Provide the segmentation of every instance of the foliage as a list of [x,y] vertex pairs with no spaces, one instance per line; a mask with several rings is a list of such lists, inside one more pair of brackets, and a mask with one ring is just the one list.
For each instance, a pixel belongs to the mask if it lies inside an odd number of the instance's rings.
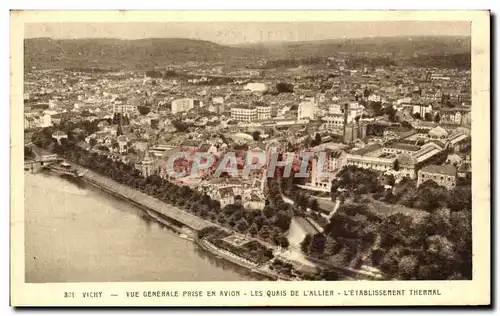
[[314,147],[315,147],[321,144],[322,140],[321,136],[318,132],[317,134],[316,132],[314,140],[311,141],[311,146]]
[[138,106],[137,108],[140,114],[143,115],[147,115],[151,110],[152,109],[148,106]]
[[390,277],[406,280],[471,279],[472,275],[472,243],[471,214],[469,210],[453,212],[445,208],[438,208],[422,219],[418,221],[411,216],[400,213],[395,213],[386,217],[382,217],[371,211],[366,204],[345,204],[340,206],[335,214],[324,228],[323,233],[318,235],[307,235],[301,243],[301,250],[311,256],[328,259],[334,257],[347,265],[358,266],[363,262],[362,258],[366,256],[372,265],[379,268]]
[[[227,205],[222,209],[219,201],[214,200],[209,196],[190,187],[178,185],[161,178],[158,173],[145,177],[131,164],[124,164],[116,154],[112,153],[105,147],[107,151],[100,154],[88,151],[76,145],[75,141],[68,140],[54,146],[54,152],[63,157],[130,187],[152,196],[164,202],[183,208],[187,211],[207,220],[211,220],[232,230],[258,237],[270,243],[284,247],[289,247],[285,232],[289,229],[293,212],[282,199],[277,182],[271,185],[272,188],[268,204],[264,210],[260,211],[245,209],[241,203]],[[45,130],[37,134],[37,137],[51,136],[51,130]],[[92,137],[91,142],[96,141]]]
[[379,173],[373,170],[360,168],[356,166],[346,166],[338,173],[336,177],[332,182],[332,186],[331,191],[335,192],[339,189],[345,190],[356,195],[379,192],[383,190],[383,186],[380,184],[379,177]]
[[35,155],[34,154],[31,148],[32,147],[24,146],[24,159],[30,158],[34,158]]
[[294,88],[293,84],[289,83],[281,82],[276,84],[276,90],[280,93],[293,93],[294,89]]
[[459,186],[455,187],[449,192],[447,200],[447,206],[451,211],[455,211],[468,210],[472,209],[472,198],[471,185],[467,186]]
[[260,139],[260,133],[261,135],[260,131],[254,131],[252,134],[252,136],[254,140],[255,141],[259,141]]

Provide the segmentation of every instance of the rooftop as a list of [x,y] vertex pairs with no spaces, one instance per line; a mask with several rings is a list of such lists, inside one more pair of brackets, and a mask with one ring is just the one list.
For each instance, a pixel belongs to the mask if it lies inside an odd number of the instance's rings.
[[452,165],[429,165],[421,169],[422,173],[423,172],[438,174],[442,174],[447,175],[456,176],[457,172],[457,168]]

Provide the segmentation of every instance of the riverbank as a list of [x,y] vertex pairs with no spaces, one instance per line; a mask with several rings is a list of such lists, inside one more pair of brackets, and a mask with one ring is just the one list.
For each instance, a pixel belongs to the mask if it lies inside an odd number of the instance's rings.
[[103,190],[120,198],[122,198],[140,207],[163,215],[179,226],[185,226],[195,231],[198,231],[204,228],[218,225],[193,215],[181,209],[163,202],[151,196],[134,189],[126,186],[88,169],[80,178]]
[[272,272],[265,268],[265,266],[260,266],[225,250],[221,249],[204,239],[195,238],[195,243],[201,248],[216,256],[216,257],[221,258],[240,267],[245,268],[251,272],[271,280],[281,280],[283,281],[292,280],[285,277]]

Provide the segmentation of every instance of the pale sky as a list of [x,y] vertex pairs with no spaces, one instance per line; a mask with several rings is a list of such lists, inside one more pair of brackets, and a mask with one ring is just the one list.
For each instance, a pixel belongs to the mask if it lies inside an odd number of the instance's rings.
[[351,22],[195,22],[171,22],[163,23],[159,22],[105,23],[37,23],[25,24],[25,38],[48,37],[60,39],[95,38],[139,39],[144,38],[186,38],[206,40],[221,44],[234,44],[276,41],[297,41],[369,37],[415,36],[424,35],[433,36],[437,35],[470,36],[470,23],[462,21],[458,22],[427,21]]

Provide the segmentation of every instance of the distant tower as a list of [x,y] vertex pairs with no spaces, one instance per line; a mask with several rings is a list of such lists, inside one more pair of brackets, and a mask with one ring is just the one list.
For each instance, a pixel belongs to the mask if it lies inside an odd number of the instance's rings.
[[117,136],[119,136],[123,135],[122,125],[123,119],[123,105],[121,108],[120,119],[119,124],[117,130]]
[[431,72],[427,72],[426,77],[426,82],[430,82],[431,80],[431,76],[432,76]]
[[343,122],[343,132],[344,138],[346,133],[346,129],[348,118],[348,110],[349,106],[347,103],[343,105],[343,111],[342,109],[344,121]]

